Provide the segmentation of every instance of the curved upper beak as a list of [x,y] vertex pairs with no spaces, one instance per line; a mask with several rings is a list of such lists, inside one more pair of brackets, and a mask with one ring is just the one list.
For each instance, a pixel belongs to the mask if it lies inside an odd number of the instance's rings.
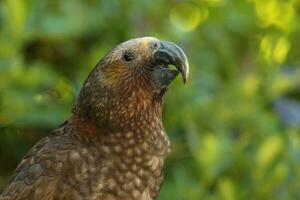
[[170,82],[176,77],[178,73],[181,73],[183,80],[184,84],[187,81],[189,73],[189,64],[187,58],[185,54],[181,48],[175,44],[167,41],[160,41],[160,46],[156,51],[154,54],[156,64],[166,66],[170,65],[174,65],[176,67],[177,71],[178,72],[174,72],[174,70],[168,69],[168,71],[164,70],[164,73],[170,73],[164,76],[171,80],[167,81]]

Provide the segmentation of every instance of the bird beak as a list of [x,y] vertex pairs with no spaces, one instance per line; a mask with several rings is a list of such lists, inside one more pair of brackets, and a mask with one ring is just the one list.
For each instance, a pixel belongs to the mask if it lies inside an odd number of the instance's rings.
[[[168,84],[180,73],[181,73],[183,80],[184,84],[187,81],[189,72],[189,64],[186,56],[182,49],[175,44],[167,41],[160,41],[160,46],[156,51],[154,54],[155,60],[155,64],[160,70],[161,68],[161,82]],[[177,70],[172,69],[167,65],[173,65],[175,66]]]

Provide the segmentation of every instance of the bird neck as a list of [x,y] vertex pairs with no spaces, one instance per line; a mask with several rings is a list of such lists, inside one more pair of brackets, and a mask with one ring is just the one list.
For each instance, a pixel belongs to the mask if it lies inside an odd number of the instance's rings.
[[98,144],[107,144],[109,146],[119,146],[119,143],[125,143],[121,145],[129,146],[136,145],[137,149],[141,149],[151,155],[165,156],[170,150],[169,140],[164,130],[162,122],[162,112],[163,98],[165,91],[160,91],[152,95],[147,94],[137,90],[126,93],[114,92],[105,88],[101,88],[100,92],[93,90],[83,90],[80,94],[71,116],[69,122],[76,131],[73,132],[77,134],[77,137],[82,138],[87,141]]
[[124,132],[133,131],[139,129],[143,129],[148,126],[157,126],[157,128],[162,128],[162,122],[161,118],[162,113],[163,95],[161,92],[150,96],[142,91],[136,90],[129,93],[116,93],[102,88],[101,92],[89,91],[82,91],[79,96],[77,103],[74,108],[71,116],[69,120],[75,122],[79,129],[84,134],[100,135],[106,132],[110,133],[124,131]]

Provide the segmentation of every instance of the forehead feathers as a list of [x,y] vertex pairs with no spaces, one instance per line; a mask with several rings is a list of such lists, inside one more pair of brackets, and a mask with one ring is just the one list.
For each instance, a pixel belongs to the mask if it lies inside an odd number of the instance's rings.
[[140,37],[142,38],[137,38],[129,40],[118,45],[109,52],[107,54],[103,59],[102,61],[106,63],[113,62],[122,59],[123,53],[126,53],[124,52],[129,51],[133,53],[137,56],[143,57],[144,58],[148,57],[149,51],[149,47],[151,43],[159,41],[159,40],[153,37]]

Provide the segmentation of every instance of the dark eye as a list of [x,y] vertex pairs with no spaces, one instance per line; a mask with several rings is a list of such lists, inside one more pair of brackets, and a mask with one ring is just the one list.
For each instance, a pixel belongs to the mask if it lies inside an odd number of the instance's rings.
[[134,57],[132,53],[130,52],[125,52],[123,56],[124,60],[128,62],[134,59]]

